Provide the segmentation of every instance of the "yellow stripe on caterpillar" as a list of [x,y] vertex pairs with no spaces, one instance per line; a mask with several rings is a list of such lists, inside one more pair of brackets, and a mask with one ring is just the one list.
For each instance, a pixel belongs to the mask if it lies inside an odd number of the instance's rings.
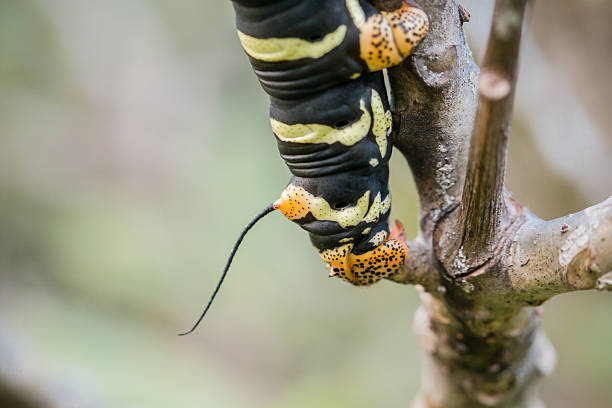
[[369,210],[362,221],[369,223],[377,222],[381,214],[386,214],[390,210],[391,202],[391,196],[389,193],[387,196],[382,202],[380,192],[378,192]]
[[370,191],[366,191],[358,200],[355,206],[351,206],[338,210],[331,208],[330,204],[322,197],[313,197],[311,211],[314,217],[318,220],[334,221],[344,228],[352,227],[358,225],[364,218],[368,210]]
[[374,118],[372,122],[372,117],[366,108],[364,101],[360,101],[360,108],[363,113],[359,120],[343,128],[338,129],[327,125],[317,124],[299,124],[289,125],[271,118],[270,120],[272,129],[276,136],[283,142],[302,143],[310,143],[308,144],[321,143],[331,144],[338,142],[347,146],[351,146],[357,143],[367,136],[371,126],[382,157],[384,158],[387,148],[387,138],[391,130],[392,124],[392,117],[390,111],[385,111],[382,99],[376,91],[372,89],[371,98],[371,107]]
[[299,38],[259,38],[253,37],[238,31],[238,35],[243,48],[249,56],[260,61],[270,62],[291,61],[307,58],[317,59],[325,55],[337,47],[343,42],[347,32],[347,25],[340,25],[336,30],[324,36],[321,40],[315,41],[309,41]]
[[371,116],[362,100],[360,103],[360,108],[363,113],[358,121],[348,126],[338,129],[330,126],[319,124],[301,124],[289,125],[276,120],[272,118],[270,120],[273,132],[282,142],[303,143],[323,143],[330,144],[339,142],[347,146],[352,146],[367,136],[372,122]]
[[[316,197],[307,191],[302,187],[290,184],[282,193],[280,198],[274,204],[274,208],[280,210],[284,216],[291,220],[296,220],[303,219],[310,212],[317,220],[332,221],[336,222],[344,229],[358,225],[367,215],[370,195],[370,191],[367,191],[359,198],[354,206],[350,206],[340,209],[334,209],[323,197]],[[380,193],[378,196],[378,204],[380,207]]]
[[366,23],[366,18],[365,13],[363,9],[359,3],[359,0],[346,0],[346,6],[356,27],[361,30],[362,26]]
[[392,129],[392,115],[390,111],[385,111],[382,99],[378,93],[372,89],[371,106],[374,118],[372,129],[372,133],[374,134],[376,142],[379,146],[381,157],[384,158],[387,150],[388,137]]
[[388,233],[387,232],[383,230],[376,233],[368,242],[376,247],[377,247],[385,241],[388,235]]

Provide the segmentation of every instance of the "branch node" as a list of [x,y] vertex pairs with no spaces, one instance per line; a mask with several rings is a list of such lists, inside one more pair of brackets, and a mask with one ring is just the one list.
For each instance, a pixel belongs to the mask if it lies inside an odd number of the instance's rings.
[[497,101],[506,98],[510,93],[512,89],[512,85],[510,79],[498,72],[493,70],[483,70],[481,73],[478,86],[480,95],[492,101]]
[[457,61],[457,52],[456,47],[452,46],[434,57],[430,55],[425,55],[421,56],[415,55],[413,61],[418,74],[426,85],[433,88],[439,88],[449,85],[456,69]]

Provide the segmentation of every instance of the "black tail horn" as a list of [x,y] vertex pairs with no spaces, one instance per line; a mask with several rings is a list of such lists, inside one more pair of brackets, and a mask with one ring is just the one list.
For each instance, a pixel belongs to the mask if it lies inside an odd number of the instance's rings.
[[274,210],[273,204],[269,204],[264,210],[251,220],[243,230],[232,249],[223,272],[219,281],[206,307],[192,328],[188,331],[179,334],[179,336],[183,336],[192,333],[198,326],[205,316],[217,294],[226,276],[235,255],[242,241],[250,229],[261,219]]

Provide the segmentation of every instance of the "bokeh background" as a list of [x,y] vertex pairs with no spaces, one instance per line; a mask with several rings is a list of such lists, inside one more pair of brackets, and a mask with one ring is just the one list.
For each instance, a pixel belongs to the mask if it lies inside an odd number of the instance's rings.
[[[185,407],[406,407],[419,387],[420,353],[410,326],[418,301],[413,288],[385,282],[363,290],[330,279],[304,233],[278,215],[270,216],[250,233],[207,320],[194,335],[178,338],[175,333],[189,328],[212,292],[229,250],[244,224],[283,189],[290,175],[277,154],[267,120],[267,103],[236,40],[230,2],[214,0],[109,0],[102,2],[74,0],[0,0],[0,407],[87,407],[150,408]],[[542,218],[554,218],[600,201],[612,194],[612,83],[609,70],[612,65],[612,4],[606,0],[541,0],[530,13],[509,158],[508,185],[516,197]],[[542,392],[551,407],[608,407],[612,398],[612,296],[590,292],[557,297],[545,306],[544,324],[560,356],[556,373],[543,381]],[[417,199],[410,173],[399,153],[392,160],[393,215],[405,222],[410,237],[417,231]],[[492,0],[464,0],[473,20],[465,26],[477,59],[486,41]]]

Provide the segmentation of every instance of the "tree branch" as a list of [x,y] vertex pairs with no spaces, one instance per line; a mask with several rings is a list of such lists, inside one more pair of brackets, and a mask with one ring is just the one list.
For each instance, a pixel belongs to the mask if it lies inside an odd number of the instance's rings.
[[427,353],[422,390],[414,403],[414,408],[481,408],[485,407],[524,408],[541,407],[533,386],[537,378],[549,374],[554,367],[556,358],[554,349],[546,336],[539,326],[538,311],[526,308],[487,335],[474,335],[444,302],[439,301],[429,294],[421,294],[422,305],[415,315],[414,326],[422,347]]
[[462,202],[459,212],[459,223],[462,235],[458,253],[470,261],[469,269],[479,266],[490,259],[504,229],[505,208],[503,194],[508,140],[518,68],[519,52],[523,19],[527,0],[496,0],[492,24],[479,82],[479,100],[474,129],[472,134],[468,164],[466,184],[463,191]]
[[[422,304],[415,318],[415,329],[427,354],[421,393],[415,404],[418,408],[459,408],[490,407],[507,408],[542,407],[535,388],[537,378],[550,372],[554,366],[554,350],[540,327],[540,309],[526,306],[538,305],[551,296],[565,291],[598,287],[609,289],[612,283],[612,199],[573,216],[548,222],[540,220],[503,192],[507,142],[513,102],[522,25],[527,0],[497,0],[488,47],[480,80],[461,26],[462,22],[457,2],[452,0],[413,0],[429,15],[430,32],[411,58],[398,67],[388,70],[396,101],[395,122],[400,126],[394,143],[405,156],[412,170],[420,201],[420,235],[409,245],[414,256],[396,281],[419,284]],[[377,0],[378,7],[390,7],[395,0]]]
[[[389,70],[390,79],[396,102],[395,118],[398,130],[394,143],[406,158],[411,168],[419,195],[421,235],[426,242],[430,241],[434,225],[447,211],[458,203],[463,189],[468,144],[476,109],[478,68],[474,62],[461,25],[457,2],[453,0],[416,0],[417,5],[425,11],[430,18],[430,28],[425,39],[415,50],[412,57],[399,66]],[[388,4],[394,0],[385,0]]]
[[[502,407],[535,406],[539,403],[533,387],[535,378],[550,371],[554,361],[554,351],[539,328],[539,318],[533,309],[526,309],[500,293],[500,277],[505,272],[495,260],[467,279],[455,280],[441,279],[441,275],[458,259],[454,254],[445,252],[446,248],[460,247],[462,235],[457,233],[457,225],[445,222],[461,213],[455,210],[462,195],[468,160],[468,144],[473,133],[478,97],[478,68],[474,63],[464,35],[457,2],[450,0],[415,0],[430,18],[430,31],[411,59],[389,71],[391,84],[396,98],[396,119],[400,126],[395,143],[405,156],[412,170],[420,200],[420,237],[426,245],[423,253],[429,253],[435,279],[430,279],[431,285],[423,285],[422,304],[415,320],[415,328],[427,353],[428,363],[424,370],[422,392],[415,405],[419,407],[470,407],[491,406]],[[497,200],[501,200],[507,131],[513,91],[502,97],[489,94],[490,86],[485,85],[479,135],[487,142],[494,128],[492,119],[504,119],[504,123],[498,125],[492,150],[496,160],[491,166],[495,185],[492,189]],[[497,62],[501,58],[494,49],[489,52],[490,67],[512,75],[507,75],[509,87],[513,88],[516,72]],[[525,219],[520,206],[511,203],[507,212],[511,232],[518,228]],[[497,256],[504,252],[509,240],[503,240],[494,246]],[[466,258],[466,262],[480,265],[478,260]],[[410,269],[410,280],[415,278],[414,269]],[[493,213],[500,207],[499,203],[492,206]],[[518,42],[515,28],[510,32]],[[479,178],[474,176],[474,192]],[[483,160],[489,160],[492,154],[485,154]]]
[[611,290],[612,256],[612,197],[601,203],[588,208],[583,211],[550,221],[544,221],[529,215],[526,223],[517,231],[514,244],[510,247],[505,259],[508,281],[512,284],[512,289],[526,304],[539,304],[553,296],[565,292],[590,289]]
[[436,270],[431,263],[431,257],[430,246],[419,237],[413,241],[407,241],[408,251],[408,257],[401,271],[391,276],[390,279],[397,283],[419,285],[429,291],[434,290],[440,286],[440,277]]

